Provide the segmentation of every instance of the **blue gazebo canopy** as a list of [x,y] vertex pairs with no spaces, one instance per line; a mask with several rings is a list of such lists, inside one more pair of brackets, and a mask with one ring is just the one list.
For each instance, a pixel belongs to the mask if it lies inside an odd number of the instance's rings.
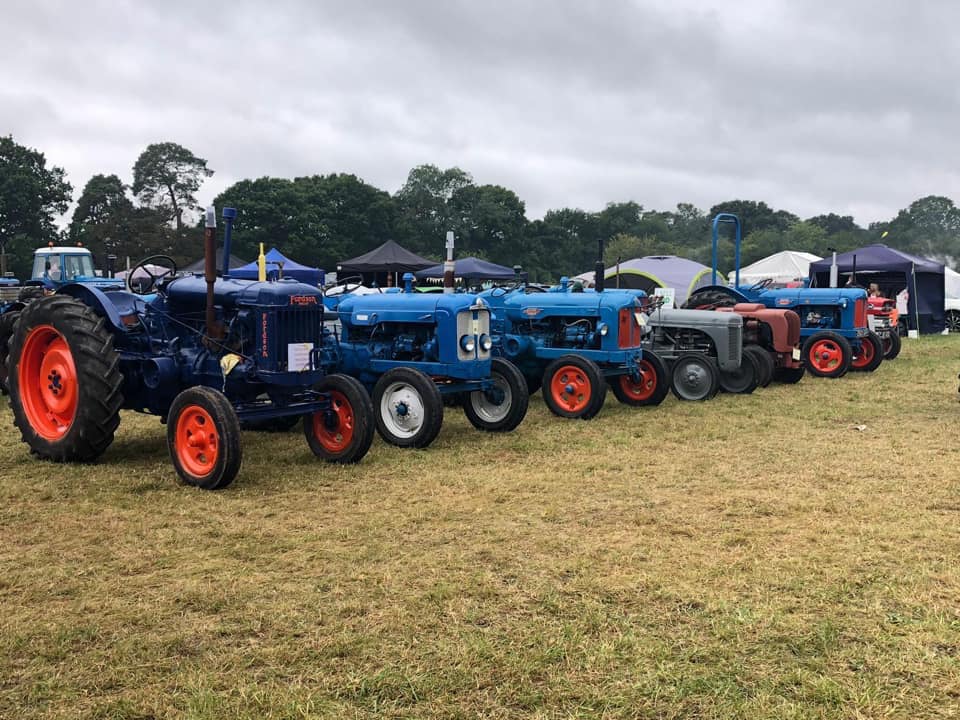
[[[288,258],[275,248],[271,248],[265,255],[268,273],[280,268],[279,264],[282,263],[282,273],[283,277],[293,278],[306,284],[316,286],[320,284],[321,274],[320,269],[302,265]],[[259,270],[258,263],[255,261],[231,271],[229,276],[242,279],[257,279]]]
[[[474,257],[466,257],[455,260],[455,268],[454,273],[455,277],[462,278],[466,280],[508,280],[513,278],[515,274],[513,269]],[[444,274],[444,266],[442,263],[416,272],[416,277],[420,279],[433,278],[442,278]]]

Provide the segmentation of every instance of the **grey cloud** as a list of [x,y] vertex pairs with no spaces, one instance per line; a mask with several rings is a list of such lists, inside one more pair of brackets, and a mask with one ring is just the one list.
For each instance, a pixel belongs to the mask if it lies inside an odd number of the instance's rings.
[[689,201],[705,208],[730,197],[758,199],[805,216],[831,211],[854,214],[861,223],[886,218],[924,193],[958,195],[960,179],[951,162],[960,148],[953,129],[959,101],[954,87],[960,52],[950,33],[960,19],[960,7],[950,2],[711,2],[698,0],[595,3],[567,2],[384,2],[166,3],[49,3],[5,7],[6,31],[0,44],[0,131],[45,151],[52,162],[64,165],[78,190],[96,172],[116,172],[126,179],[138,154],[150,142],[173,139],[206,158],[217,173],[202,189],[209,197],[240,178],[349,171],[393,192],[416,164],[460,165],[481,182],[501,183],[520,194],[532,218],[555,206],[598,208],[608,201],[632,199],[658,209]]

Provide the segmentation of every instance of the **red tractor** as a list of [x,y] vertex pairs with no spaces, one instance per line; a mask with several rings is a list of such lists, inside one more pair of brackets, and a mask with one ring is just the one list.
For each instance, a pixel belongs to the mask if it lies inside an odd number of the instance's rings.
[[794,311],[768,308],[760,303],[738,303],[730,307],[716,307],[718,311],[733,312],[743,317],[743,338],[744,352],[753,353],[761,367],[761,386],[767,386],[772,379],[791,384],[798,382],[803,376],[805,372],[800,349],[800,318]]

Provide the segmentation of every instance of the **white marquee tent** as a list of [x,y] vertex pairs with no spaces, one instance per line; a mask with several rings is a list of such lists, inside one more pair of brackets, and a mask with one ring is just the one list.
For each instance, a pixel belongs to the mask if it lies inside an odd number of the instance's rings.
[[[804,279],[808,277],[810,263],[822,259],[811,253],[786,250],[779,252],[755,262],[741,269],[740,276],[741,285],[752,284],[767,279],[779,284],[784,284],[791,281]],[[729,282],[734,282],[734,272],[729,272]]]

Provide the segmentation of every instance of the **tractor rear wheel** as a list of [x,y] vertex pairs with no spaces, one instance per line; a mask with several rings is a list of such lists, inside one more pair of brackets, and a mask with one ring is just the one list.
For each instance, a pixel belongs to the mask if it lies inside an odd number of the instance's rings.
[[670,384],[666,367],[661,359],[651,351],[644,350],[642,358],[638,363],[638,368],[640,375],[640,381],[636,383],[628,373],[615,378],[611,384],[611,388],[618,401],[629,406],[655,406],[660,405],[668,393]]
[[740,365],[737,369],[727,371],[721,370],[719,374],[719,381],[720,387],[724,392],[734,394],[751,394],[757,387],[759,383],[760,373],[759,361],[753,353],[747,352],[742,352]]
[[677,357],[672,366],[671,373],[671,389],[678,399],[689,401],[703,401],[714,397],[719,389],[719,372],[713,359],[699,353],[682,353]]
[[744,354],[749,353],[753,355],[758,363],[760,373],[758,380],[758,386],[764,388],[768,386],[773,379],[775,368],[775,363],[769,352],[760,345],[747,345],[743,348]]
[[433,380],[421,371],[405,367],[398,367],[390,370],[380,377],[374,388],[372,400],[377,431],[386,442],[401,447],[425,448],[430,445],[439,433],[443,420],[444,407],[441,394]]
[[865,372],[872,372],[880,365],[884,358],[884,354],[883,343],[877,334],[871,330],[867,336],[861,339],[860,344],[860,349],[854,353],[851,363],[851,370]]
[[34,301],[22,311],[9,346],[9,381],[14,422],[21,432],[22,439],[38,457],[56,462],[91,461],[100,456],[112,443],[120,418],[122,376],[119,369],[119,357],[113,346],[113,336],[106,328],[105,321],[87,305],[69,296],[56,295]]
[[805,374],[807,368],[803,365],[797,368],[778,368],[774,374],[775,380],[781,383],[788,384],[795,384],[801,380]]
[[727,307],[732,307],[739,301],[733,296],[720,290],[701,290],[693,293],[681,306],[684,309],[689,309]]
[[208,490],[222,489],[232,483],[240,469],[242,461],[242,449],[240,424],[236,413],[229,400],[221,393],[205,386],[196,386],[184,390],[175,397],[168,414],[167,431],[168,447],[173,464],[181,480],[185,484]]
[[562,356],[549,364],[544,371],[542,385],[544,399],[551,412],[560,417],[585,420],[593,418],[600,410],[604,404],[606,392],[606,382],[599,367],[590,359],[571,354]]
[[528,409],[529,395],[526,382],[521,372],[510,362],[501,358],[492,358],[491,377],[495,387],[490,390],[478,390],[465,395],[463,406],[465,415],[474,427],[482,431],[497,432],[508,432],[516,428],[524,418]]
[[15,310],[4,313],[0,318],[0,394],[7,395],[9,390],[9,383],[8,379],[9,369],[9,356],[10,350],[9,345],[14,331],[14,327],[20,314],[20,310]]
[[305,437],[310,448],[316,456],[330,462],[349,464],[359,462],[365,455],[371,446],[374,434],[373,406],[365,387],[355,378],[340,373],[327,376],[313,388],[317,391],[327,394],[330,402],[330,409],[313,413],[304,417],[303,422]]
[[[889,332],[886,339],[883,340],[884,355],[883,356],[885,360],[893,360],[898,356],[901,350],[902,340],[896,328],[892,328]],[[0,352],[2,352],[2,347],[0,347]]]
[[805,365],[810,373],[819,377],[838,378],[846,374],[850,368],[852,357],[852,350],[848,341],[843,337],[831,331],[820,331],[809,337],[803,345],[802,354]]

